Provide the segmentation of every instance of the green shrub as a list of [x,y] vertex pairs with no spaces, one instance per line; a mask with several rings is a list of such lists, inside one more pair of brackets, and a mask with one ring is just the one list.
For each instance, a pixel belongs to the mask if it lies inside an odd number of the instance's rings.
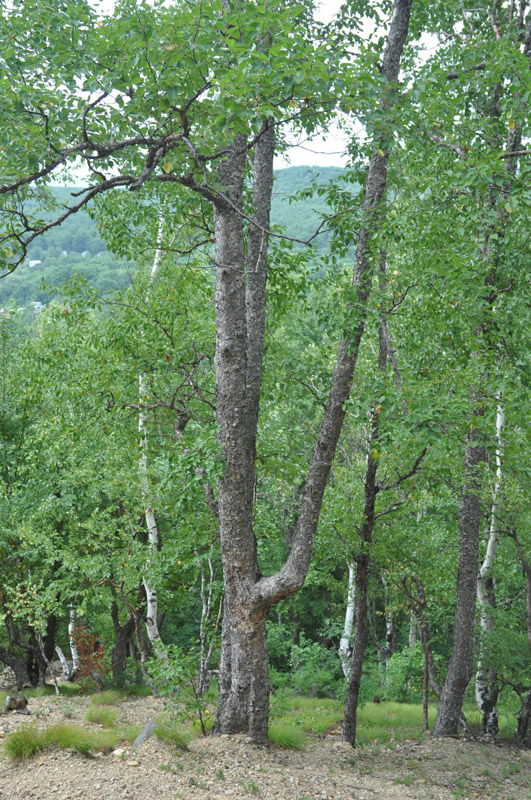
[[109,727],[113,726],[116,720],[118,713],[116,709],[108,706],[97,705],[90,708],[87,714],[87,720],[88,722],[100,724]]
[[423,671],[423,655],[421,646],[418,642],[414,648],[407,647],[400,651],[394,653],[390,660],[386,676],[386,685],[383,693],[386,700],[391,701],[417,703],[422,701]]
[[332,697],[337,696],[343,691],[344,681],[341,671],[339,659],[336,652],[328,649],[316,642],[311,642],[301,635],[301,645],[292,645],[291,661],[292,665],[292,686],[299,693],[313,697]]

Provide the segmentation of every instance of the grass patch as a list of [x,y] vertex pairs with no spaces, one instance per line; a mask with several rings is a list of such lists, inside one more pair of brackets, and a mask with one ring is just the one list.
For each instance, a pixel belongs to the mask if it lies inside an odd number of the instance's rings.
[[45,686],[30,688],[25,688],[22,693],[27,696],[29,700],[30,699],[36,699],[51,695],[55,695],[55,689],[53,686],[45,685]]
[[61,695],[68,698],[77,697],[83,694],[83,691],[82,687],[75,683],[69,683],[60,684],[59,688]]
[[104,705],[106,706],[119,705],[124,702],[125,696],[119,691],[110,689],[93,695],[91,700],[93,704],[99,706]]
[[268,735],[270,742],[286,749],[300,749],[304,747],[306,743],[306,736],[304,732],[301,728],[281,720],[272,723],[269,727]]
[[143,729],[143,725],[131,724],[126,724],[118,727],[117,729],[119,737],[119,740],[132,742],[136,739]]
[[272,713],[273,724],[278,723],[288,726],[297,727],[311,734],[320,734],[334,727],[343,717],[343,709],[336,699],[328,698],[312,698],[283,693],[273,698]]
[[157,737],[177,748],[178,750],[187,751],[189,743],[193,737],[192,732],[170,716],[163,714],[158,718],[154,733]]
[[[379,704],[369,703],[358,709],[358,716],[357,741],[360,745],[378,742],[383,743],[391,741],[401,741],[407,739],[414,739],[418,740],[422,738],[422,709],[420,705],[393,702],[383,702]],[[430,706],[428,715],[430,726],[434,723],[437,711],[436,706]]]
[[79,726],[68,724],[56,724],[44,730],[39,730],[33,725],[23,726],[6,738],[4,746],[8,757],[13,760],[24,760],[28,759],[45,749],[56,747],[63,749],[72,749],[80,753],[85,754],[92,750],[98,750],[108,747],[114,747],[119,739],[119,732],[110,730],[99,732],[89,731]]
[[88,710],[86,718],[88,722],[100,724],[108,727],[112,727],[116,721],[118,710],[110,706],[100,705],[94,705]]
[[29,759],[45,748],[46,744],[45,738],[42,731],[38,730],[34,725],[23,725],[5,739],[4,748],[7,755],[11,760],[16,760],[20,761]]
[[92,750],[99,750],[105,747],[112,747],[118,742],[118,732],[109,730],[100,732],[87,730],[79,726],[68,724],[57,724],[47,729],[44,733],[49,746],[56,746],[62,749],[72,749],[77,752],[85,754]]
[[128,696],[135,697],[147,697],[152,695],[152,690],[148,686],[141,684],[135,684],[127,687],[126,692]]
[[8,693],[6,692],[0,692],[0,710],[3,708],[6,698],[8,695]]

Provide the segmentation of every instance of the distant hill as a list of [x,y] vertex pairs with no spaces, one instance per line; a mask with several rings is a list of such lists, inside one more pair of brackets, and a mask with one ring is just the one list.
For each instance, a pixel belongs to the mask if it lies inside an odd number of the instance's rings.
[[[54,293],[41,289],[42,281],[51,286],[59,286],[69,279],[76,271],[87,278],[96,289],[104,293],[112,290],[127,287],[135,266],[112,255],[107,249],[98,232],[96,224],[84,210],[65,220],[61,226],[53,229],[33,242],[28,249],[28,260],[13,273],[0,280],[0,308],[5,306],[11,300],[18,306],[26,306],[33,302],[47,302]],[[342,171],[340,168],[290,167],[276,172],[272,206],[272,225],[283,229],[287,235],[305,241],[314,233],[327,209],[324,197],[311,192],[311,185],[322,186],[338,178]],[[58,199],[67,202],[72,187],[57,187],[54,191]],[[328,246],[329,234],[324,234],[315,239],[314,246],[320,249]],[[295,197],[302,192],[305,196]]]

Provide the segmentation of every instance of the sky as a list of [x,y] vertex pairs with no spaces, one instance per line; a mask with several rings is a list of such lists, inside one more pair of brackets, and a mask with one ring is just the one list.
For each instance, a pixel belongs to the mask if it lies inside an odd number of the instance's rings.
[[[325,136],[316,137],[310,142],[302,140],[298,141],[294,140],[293,145],[286,154],[275,159],[275,168],[278,169],[289,166],[300,166],[304,165],[319,166],[345,166],[346,158],[344,154],[346,142],[345,136],[338,130],[336,126],[332,126]],[[330,22],[341,6],[341,0],[323,0],[317,5],[316,18],[325,23]]]

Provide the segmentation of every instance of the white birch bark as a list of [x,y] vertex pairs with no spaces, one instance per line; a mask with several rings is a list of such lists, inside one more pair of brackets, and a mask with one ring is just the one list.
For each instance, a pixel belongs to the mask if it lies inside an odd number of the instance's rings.
[[[138,426],[140,441],[139,471],[143,504],[148,536],[150,555],[156,553],[159,542],[159,535],[149,486],[148,467],[147,413],[141,406],[139,412]],[[156,588],[151,584],[150,577],[151,558],[147,559],[144,568],[143,583],[146,596],[147,609],[146,627],[148,637],[158,658],[167,659],[167,654],[159,632],[157,619],[158,609],[158,600]],[[162,251],[161,246],[164,227],[164,217],[161,215],[157,237],[156,249],[148,287],[146,294],[146,304],[149,299],[152,286],[158,273]],[[147,385],[146,376],[142,371],[139,375],[139,400],[140,406],[147,394]]]
[[71,606],[70,611],[68,630],[69,641],[72,659],[72,675],[76,672],[79,667],[79,655],[75,639],[74,630],[75,632],[75,611]]
[[[494,622],[491,607],[491,600],[489,596],[489,582],[491,578],[499,540],[498,524],[496,520],[499,494],[502,478],[502,470],[503,430],[505,422],[504,408],[500,405],[498,396],[498,401],[496,421],[496,475],[493,489],[488,541],[486,553],[478,574],[477,589],[478,602],[480,607],[480,625],[483,636],[494,630]],[[490,697],[489,676],[488,672],[483,665],[482,647],[480,646],[475,682],[475,692],[477,705],[483,716],[484,732],[494,735],[498,733],[498,712]]]
[[210,673],[209,668],[214,648],[215,638],[221,625],[223,605],[223,596],[220,600],[214,631],[208,643],[208,632],[207,628],[212,615],[212,605],[214,590],[213,584],[214,580],[214,570],[211,558],[208,559],[209,575],[209,587],[207,592],[207,578],[205,568],[201,560],[197,560],[201,575],[201,596],[202,610],[200,624],[200,657],[199,674],[197,684],[197,692],[198,696],[202,695],[208,690],[210,682]]
[[352,562],[348,562],[348,568],[349,572],[347,602],[343,633],[341,638],[338,652],[344,676],[348,679],[350,672],[351,660],[350,643],[353,629],[353,625],[355,604],[355,585],[354,576],[355,578],[354,565]]
[[56,646],[55,650],[61,663],[62,669],[62,680],[67,681],[71,678],[72,672],[69,665],[67,660],[60,646]]

